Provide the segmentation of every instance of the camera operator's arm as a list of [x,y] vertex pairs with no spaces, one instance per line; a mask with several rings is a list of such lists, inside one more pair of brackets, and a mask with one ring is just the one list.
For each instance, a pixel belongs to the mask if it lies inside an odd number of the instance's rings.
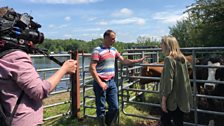
[[[47,97],[50,91],[51,85],[48,81],[44,80],[42,80],[37,72],[33,66],[31,58],[25,52],[21,51],[15,51],[13,52],[8,54],[1,58],[1,65],[2,65],[1,69],[5,71],[4,75],[6,79],[9,78],[15,83],[14,86],[11,86],[12,93],[13,93],[19,96],[19,95],[21,92],[22,89],[29,98],[39,101]],[[9,86],[11,85],[6,85]]]
[[51,86],[50,90],[51,92],[54,88],[55,90],[55,88],[60,81],[63,76],[67,73],[75,73],[76,68],[77,66],[77,62],[74,60],[66,60],[68,61],[64,62],[63,66],[54,74],[49,78],[48,77],[47,81],[50,82]]
[[[38,101],[43,99],[47,97],[50,92],[56,85],[60,80],[61,78],[65,73],[74,71],[76,68],[76,61],[72,60],[66,61],[60,70],[57,71],[54,75],[49,78],[49,80],[42,80],[37,72],[34,67],[31,59],[25,52],[21,51],[15,51],[6,55],[0,59],[0,64],[1,72],[3,72],[4,73],[0,75],[2,79],[10,79],[10,80],[15,82],[14,86],[7,84],[5,88],[10,89],[10,91],[19,96],[19,95],[22,89],[23,90],[28,97],[34,100]],[[21,89],[21,90],[19,90],[17,89]]]

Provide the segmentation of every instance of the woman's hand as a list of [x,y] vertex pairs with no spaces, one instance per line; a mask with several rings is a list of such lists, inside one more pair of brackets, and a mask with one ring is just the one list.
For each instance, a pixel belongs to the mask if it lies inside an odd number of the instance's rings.
[[63,69],[65,73],[70,73],[68,74],[72,73],[75,73],[77,68],[77,61],[72,59],[65,61],[62,67],[62,69]]
[[164,95],[162,98],[161,108],[163,112],[168,113],[166,105],[166,97]]

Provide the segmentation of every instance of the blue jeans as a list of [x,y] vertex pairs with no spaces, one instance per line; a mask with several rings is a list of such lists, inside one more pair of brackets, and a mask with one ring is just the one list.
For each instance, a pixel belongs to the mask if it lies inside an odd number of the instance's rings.
[[112,79],[108,81],[104,81],[108,86],[107,90],[103,91],[103,90],[96,81],[94,81],[93,86],[94,91],[95,95],[96,99],[95,97],[95,101],[96,107],[97,117],[100,117],[105,116],[106,112],[105,114],[106,107],[105,103],[107,102],[108,106],[108,110],[107,115],[109,115],[113,117],[114,116],[115,116],[118,111],[118,92],[116,84],[113,78]]

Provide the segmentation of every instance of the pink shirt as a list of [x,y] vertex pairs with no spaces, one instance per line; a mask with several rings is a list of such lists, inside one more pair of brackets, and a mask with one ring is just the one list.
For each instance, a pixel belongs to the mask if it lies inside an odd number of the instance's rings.
[[25,52],[20,51],[17,51],[10,53],[1,58],[0,59],[0,96],[2,100],[4,108],[12,113],[12,111],[20,94],[23,89],[25,93],[25,94],[22,99],[16,112],[13,119],[12,126],[35,126],[43,123],[43,111],[42,100],[47,97],[51,87],[50,83],[45,80],[41,80],[41,79],[32,64],[32,60],[31,59]]

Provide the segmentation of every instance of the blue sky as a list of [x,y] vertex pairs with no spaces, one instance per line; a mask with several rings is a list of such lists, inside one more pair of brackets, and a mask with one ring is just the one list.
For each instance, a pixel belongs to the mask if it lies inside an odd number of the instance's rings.
[[58,39],[64,39],[71,38],[89,41],[97,38],[101,38],[105,30],[110,29],[114,30],[117,34],[117,41],[130,42],[136,42],[139,36],[144,36],[159,40],[161,36],[169,34],[169,27],[175,25],[177,20],[181,20],[187,15],[182,13],[187,9],[185,8],[195,2],[195,0],[0,0],[0,7],[8,6],[20,13],[27,13],[34,17],[34,21],[42,25],[39,31],[44,32],[45,38]]

